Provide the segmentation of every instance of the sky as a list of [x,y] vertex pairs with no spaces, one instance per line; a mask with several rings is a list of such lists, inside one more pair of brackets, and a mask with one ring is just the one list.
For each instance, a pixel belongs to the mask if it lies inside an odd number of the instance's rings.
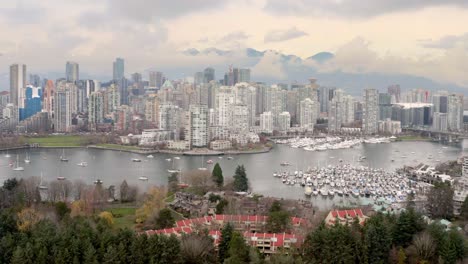
[[[28,72],[44,74],[52,72],[64,72],[67,59],[80,63],[80,71],[91,75],[112,76],[112,61],[117,57],[125,58],[127,75],[133,72],[141,72],[149,68],[173,68],[190,66],[202,69],[213,64],[242,64],[245,59],[241,53],[235,53],[229,57],[208,54],[201,56],[188,56],[182,52],[193,47],[200,50],[212,47],[225,50],[241,51],[246,48],[261,50],[273,50],[286,54],[294,54],[304,59],[317,53],[325,51],[334,53],[335,57],[326,63],[314,66],[319,72],[406,74],[423,77],[442,83],[451,83],[468,88],[468,1],[464,0],[241,0],[100,0],[49,0],[45,1],[29,0],[10,0],[0,2],[0,74],[7,74],[9,65],[13,63],[24,63],[28,65]],[[253,69],[253,75],[263,76],[285,74],[277,63],[278,56],[267,54]]]

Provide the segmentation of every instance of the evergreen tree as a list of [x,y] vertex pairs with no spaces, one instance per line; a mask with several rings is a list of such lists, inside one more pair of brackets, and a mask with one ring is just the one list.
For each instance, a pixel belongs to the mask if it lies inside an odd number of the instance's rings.
[[23,250],[19,245],[13,253],[10,264],[24,264],[25,254]]
[[385,220],[383,215],[380,213],[367,221],[366,225],[364,228],[364,244],[366,253],[366,257],[369,263],[375,263],[386,262],[388,258],[388,254],[391,247],[392,239],[391,229],[388,224]]
[[245,169],[243,165],[238,165],[235,171],[234,180],[234,189],[235,191],[244,192],[248,191],[249,186],[248,181],[246,174]]
[[250,250],[243,237],[242,234],[233,231],[231,240],[229,246],[229,258],[226,259],[224,263],[231,264],[249,263],[250,261]]
[[416,213],[414,210],[410,209],[409,210],[401,213],[397,221],[394,229],[393,238],[395,245],[405,247],[409,245],[413,238],[413,235],[423,230],[423,222],[420,214]]
[[229,247],[233,232],[233,226],[229,223],[227,223],[223,228],[221,231],[221,236],[220,241],[218,247],[218,258],[220,263],[223,263],[225,259],[229,257]]
[[224,178],[222,172],[222,170],[219,164],[220,163],[216,163],[213,169],[212,173],[212,177],[213,181],[218,187],[222,187],[224,183]]
[[171,210],[167,208],[164,208],[160,210],[158,216],[156,220],[156,229],[160,229],[169,228],[174,226],[175,222],[174,218],[173,218]]
[[87,247],[84,252],[84,256],[83,260],[84,263],[95,264],[99,263],[97,259],[96,254],[97,253],[95,249],[91,243]]
[[468,220],[468,196],[467,196],[464,201],[462,205],[460,215],[464,220]]
[[118,257],[118,252],[111,244],[107,249],[107,250],[103,257],[103,262],[101,263],[107,263],[111,264],[116,263],[120,263],[120,259]]
[[465,247],[464,240],[461,234],[455,230],[450,230],[446,236],[447,236],[441,248],[441,257],[444,262],[442,263],[448,263],[453,264],[460,260],[463,260],[465,257],[467,252]]

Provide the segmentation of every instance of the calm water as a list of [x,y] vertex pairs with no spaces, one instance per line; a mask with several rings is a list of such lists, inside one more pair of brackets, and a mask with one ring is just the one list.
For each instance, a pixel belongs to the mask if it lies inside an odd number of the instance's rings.
[[[455,146],[445,146],[437,143],[427,142],[398,142],[386,144],[366,144],[351,149],[341,150],[331,150],[319,152],[311,152],[300,149],[294,149],[284,145],[277,145],[270,153],[247,155],[234,155],[234,160],[228,160],[226,156],[222,159],[215,157],[204,157],[205,161],[209,159],[220,163],[225,177],[232,176],[237,165],[241,163],[245,166],[253,191],[265,195],[287,198],[304,199],[303,188],[298,185],[294,186],[289,186],[282,184],[281,180],[272,176],[275,171],[282,171],[286,169],[291,171],[304,169],[308,167],[333,165],[339,163],[339,159],[343,159],[344,163],[360,164],[372,167],[393,170],[404,165],[413,165],[420,162],[435,164],[437,160],[443,161],[455,159],[462,155],[464,146],[468,147],[468,140]],[[131,184],[136,184],[142,190],[152,185],[166,185],[168,175],[167,171],[173,164],[165,160],[175,156],[167,154],[157,154],[151,159],[141,155],[123,152],[77,148],[64,151],[70,162],[60,162],[59,158],[63,149],[38,149],[10,151],[11,158],[5,158],[6,152],[0,153],[0,182],[10,177],[20,177],[39,176],[42,172],[45,181],[52,181],[61,175],[72,181],[80,179],[91,185],[97,177],[103,181],[105,186],[114,185],[118,186],[125,179]],[[206,165],[210,171],[213,165],[202,164],[202,157],[180,156],[180,160],[175,160],[175,167],[180,168],[184,171],[195,169]],[[351,198],[336,197],[332,198],[323,198],[319,196],[310,198],[316,206],[323,208],[349,201]],[[9,164],[15,162],[17,156],[25,171],[13,171]],[[357,162],[358,156],[366,156],[367,160],[361,164]],[[25,165],[24,160],[28,152],[32,163]],[[279,165],[284,161],[289,161],[292,165],[286,168]],[[137,179],[143,175],[149,178],[149,182],[142,182]],[[86,160],[88,166],[83,168],[76,164]],[[134,157],[144,161],[140,163],[130,161]],[[427,159],[430,154],[434,155],[432,159]]]

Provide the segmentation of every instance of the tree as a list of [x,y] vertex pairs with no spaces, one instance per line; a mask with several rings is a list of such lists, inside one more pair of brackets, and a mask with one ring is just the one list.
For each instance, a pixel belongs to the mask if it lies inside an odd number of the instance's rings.
[[432,218],[443,218],[448,219],[452,218],[453,214],[453,198],[454,192],[452,188],[449,183],[441,182],[443,183],[435,183],[427,196],[427,200],[428,210]]
[[238,165],[235,171],[234,180],[234,189],[235,191],[244,192],[248,191],[249,186],[247,177],[245,169],[243,165]]
[[216,209],[215,213],[218,214],[222,214],[224,213],[224,209],[228,204],[229,203],[226,199],[222,199],[217,203],[216,208]]
[[233,231],[231,240],[229,246],[229,258],[226,259],[224,263],[231,264],[249,263],[250,261],[250,250],[243,237],[242,234]]
[[221,231],[221,236],[220,241],[218,245],[218,259],[220,263],[223,263],[225,259],[229,257],[229,254],[230,242],[232,238],[233,230],[233,226],[228,222],[223,228]]
[[423,230],[423,221],[420,214],[416,213],[414,210],[410,209],[409,210],[401,213],[396,222],[393,234],[393,240],[394,244],[400,246],[405,247],[409,245],[413,238],[413,235]]
[[216,263],[217,256],[216,255],[216,250],[212,239],[205,231],[200,233],[192,233],[183,235],[180,242],[182,259],[184,263],[195,264],[200,263]]
[[70,213],[71,210],[70,209],[65,202],[60,202],[62,201],[55,203],[55,210],[59,220],[62,220],[66,215]]
[[443,261],[443,263],[455,263],[460,260],[463,260],[467,254],[463,236],[459,232],[453,229],[446,234],[446,238],[441,248],[440,254]]
[[123,202],[127,202],[129,199],[129,188],[128,184],[126,180],[124,180],[120,186],[120,201]]
[[418,256],[419,261],[423,261],[430,262],[433,258],[435,254],[436,246],[434,241],[431,236],[428,232],[423,232],[415,237],[412,245],[416,254],[417,258]]
[[467,196],[464,201],[462,205],[461,210],[460,216],[465,220],[468,220],[468,196]]
[[164,208],[160,210],[158,216],[156,220],[156,226],[155,224],[156,229],[163,229],[173,227],[175,223],[175,219],[173,218],[171,210],[167,208]]
[[222,170],[219,164],[220,163],[216,163],[213,169],[212,173],[212,177],[213,181],[218,187],[222,187],[224,183],[224,178],[222,172]]
[[374,263],[385,262],[388,258],[388,254],[391,247],[392,239],[391,227],[384,217],[382,213],[380,213],[375,216],[369,219],[368,220],[364,228],[364,247],[366,250],[366,257],[369,263]]
[[164,199],[166,196],[166,191],[164,187],[153,187],[148,190],[145,196],[144,201],[141,207],[136,210],[136,223],[142,223],[150,219],[155,219],[155,217],[164,206]]
[[280,233],[286,231],[289,227],[291,221],[289,213],[286,211],[282,210],[281,205],[279,201],[275,200],[272,204],[270,208],[266,226],[268,231],[268,232],[275,233]]
[[17,214],[17,224],[18,230],[23,231],[27,231],[31,230],[32,227],[42,219],[42,215],[34,209],[32,208],[26,208],[22,210]]
[[114,223],[113,214],[107,211],[104,211],[99,214],[99,218],[102,223],[108,227],[112,227]]

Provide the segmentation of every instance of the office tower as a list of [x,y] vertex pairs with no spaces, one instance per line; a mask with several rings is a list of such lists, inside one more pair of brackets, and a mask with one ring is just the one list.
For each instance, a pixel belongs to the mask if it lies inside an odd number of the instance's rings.
[[387,88],[387,92],[392,98],[392,103],[400,103],[401,97],[401,90],[399,85],[397,84],[393,85],[392,85]]
[[433,120],[432,129],[436,131],[447,131],[448,129],[448,122],[447,113],[434,112],[433,115]]
[[129,105],[128,96],[129,98],[128,89],[128,80],[124,77],[117,81],[117,85],[119,93],[119,98],[120,100],[119,105]]
[[88,126],[91,131],[95,131],[97,129],[97,125],[103,122],[104,118],[104,98],[103,93],[99,92],[93,92],[89,95],[88,102]]
[[86,80],[85,84],[86,90],[86,97],[89,97],[90,94],[94,92],[99,90],[99,85],[97,81],[95,80]]
[[190,123],[190,131],[191,145],[194,147],[206,147],[208,143],[208,110],[206,105],[190,105],[189,109]]
[[67,61],[66,64],[66,80],[69,82],[75,82],[79,80],[79,64],[75,62],[69,61]]
[[137,73],[133,73],[131,76],[133,84],[134,83],[141,83],[143,81],[142,76],[142,74],[135,72]]
[[10,103],[20,108],[24,108],[24,89],[26,86],[26,65],[22,64],[14,64],[10,66]]
[[364,134],[373,134],[378,132],[378,114],[379,116],[378,107],[378,91],[375,89],[365,89],[363,97],[363,117],[362,126]]
[[379,120],[385,120],[392,117],[392,107],[391,100],[392,102],[392,97],[390,94],[386,93],[379,93]]
[[69,132],[71,128],[72,120],[71,102],[70,94],[70,90],[66,89],[59,89],[55,92],[55,96],[54,100],[55,104],[54,119],[54,128],[55,132]]
[[25,91],[25,99],[24,106],[23,108],[19,108],[19,121],[25,120],[26,119],[34,115],[42,110],[42,89],[39,87],[35,87],[31,85],[27,85]]
[[297,103],[297,108],[296,112],[299,113],[299,124],[301,123],[300,108],[300,102],[306,98],[310,98],[315,105],[316,109],[316,117],[318,117],[320,110],[320,103],[318,99],[318,89],[319,87],[314,78],[310,78],[309,80],[309,84],[305,85],[299,84],[292,84],[291,87],[292,89],[297,91],[298,98]]
[[463,130],[463,95],[451,94],[448,97],[447,116],[448,131],[454,131],[458,132]]
[[119,87],[114,84],[112,84],[105,92],[104,101],[105,103],[104,108],[104,112],[105,114],[109,114],[117,110],[121,104],[120,103],[121,101]]
[[317,105],[317,101],[314,101],[308,97],[300,102],[300,125],[301,127],[310,131],[313,131],[315,125],[318,117],[317,109],[318,109]]
[[448,109],[448,98],[449,94],[446,92],[443,91],[436,94],[432,97],[432,102],[434,106],[434,112],[447,113]]
[[214,80],[215,80],[215,70],[213,68],[209,67],[204,70],[203,75],[204,76],[203,81],[204,83],[208,83]]
[[161,87],[163,83],[163,73],[161,72],[156,71],[153,71],[149,72],[149,87],[156,88],[161,88]]
[[293,124],[296,124],[297,122],[297,100],[298,102],[297,94],[297,90],[288,90],[287,92],[286,111],[290,113],[291,120]]
[[249,114],[249,127],[253,126],[255,125],[256,115],[256,111],[257,105],[256,107],[257,99],[257,89],[254,87],[250,85],[240,84],[236,84],[234,88],[235,94],[236,99],[235,100],[237,104],[243,104],[247,106]]
[[68,103],[71,105],[67,106],[70,108],[71,113],[77,113],[78,111],[78,88],[76,84],[72,82],[68,82],[65,80],[60,80],[59,82],[58,80],[56,87],[56,91],[62,90],[66,90],[69,91],[68,97],[69,96],[70,97]]
[[113,80],[117,81],[122,79],[123,77],[124,79],[124,59],[120,58],[116,58],[116,59],[113,63]]
[[251,79],[251,70],[249,69],[239,69],[238,74],[239,74],[238,78],[238,82],[244,82],[249,83]]
[[205,77],[203,72],[196,72],[194,76],[194,82],[195,86],[200,85],[204,83],[204,79]]
[[263,83],[257,83],[253,86],[256,88],[256,115],[258,116],[266,110],[265,105],[266,107],[266,90],[269,88]]
[[29,77],[29,82],[32,86],[37,87],[42,87],[42,84],[40,76],[36,74],[30,74]]
[[79,80],[75,82],[76,86],[77,86],[78,92],[77,100],[78,100],[77,106],[78,110],[77,108],[78,113],[84,113],[88,111],[88,99],[86,85],[86,81],[84,80]]
[[268,111],[269,112],[264,112],[261,114],[260,115],[260,128],[262,132],[268,133],[272,133],[273,131],[273,117],[272,113]]
[[290,113],[285,111],[285,112],[280,113],[278,117],[278,130],[282,132],[285,132],[289,130],[291,122],[291,117]]
[[331,87],[320,86],[318,89],[318,98],[320,105],[320,112],[323,113],[327,113],[329,112],[329,108],[330,100],[332,100],[333,95],[335,88]]

